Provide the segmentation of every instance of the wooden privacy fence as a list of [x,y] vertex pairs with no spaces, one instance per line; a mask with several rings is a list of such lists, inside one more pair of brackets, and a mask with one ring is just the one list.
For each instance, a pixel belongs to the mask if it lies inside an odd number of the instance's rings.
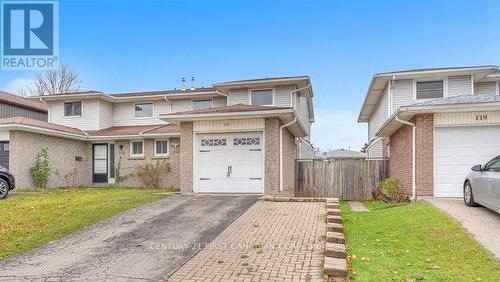
[[312,160],[296,160],[296,197],[334,197],[346,200],[365,200],[372,199],[372,192],[378,185],[380,181],[388,177],[388,160],[343,159],[331,159],[327,160],[316,159]]

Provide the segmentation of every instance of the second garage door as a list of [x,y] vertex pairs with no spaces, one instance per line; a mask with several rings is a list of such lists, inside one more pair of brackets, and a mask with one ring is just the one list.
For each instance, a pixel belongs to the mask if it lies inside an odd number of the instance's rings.
[[436,197],[461,197],[463,194],[463,183],[466,176],[470,171],[472,165],[483,164],[494,157],[500,154],[500,126],[478,126],[474,127],[456,127],[436,128],[434,142],[435,142],[434,153],[434,189]]
[[197,168],[195,177],[197,184],[197,192],[202,193],[263,193],[263,141],[261,132],[253,133],[217,134],[197,134],[196,150]]

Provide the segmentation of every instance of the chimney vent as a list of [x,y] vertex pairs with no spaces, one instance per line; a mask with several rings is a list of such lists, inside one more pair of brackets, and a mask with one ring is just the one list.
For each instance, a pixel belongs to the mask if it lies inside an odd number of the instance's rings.
[[182,77],[182,86],[181,90],[184,91],[186,90],[186,81],[185,77]]
[[193,90],[191,91],[195,90],[195,78],[193,75],[191,78],[191,86],[190,90]]

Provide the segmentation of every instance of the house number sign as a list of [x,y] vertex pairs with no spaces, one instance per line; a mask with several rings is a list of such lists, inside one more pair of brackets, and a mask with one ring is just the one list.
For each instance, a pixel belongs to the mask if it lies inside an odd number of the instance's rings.
[[486,114],[479,114],[475,116],[475,120],[478,121],[486,121],[488,119],[488,115]]

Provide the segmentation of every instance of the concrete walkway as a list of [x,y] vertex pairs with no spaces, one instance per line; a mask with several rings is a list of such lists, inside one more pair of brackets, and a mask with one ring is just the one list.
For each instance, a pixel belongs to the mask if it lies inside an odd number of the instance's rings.
[[442,210],[458,221],[467,231],[471,233],[476,240],[499,259],[500,259],[500,215],[490,210],[483,207],[468,207],[464,204],[463,199],[425,199],[438,208]]
[[368,210],[364,205],[363,203],[356,201],[350,201],[348,202],[350,207],[353,212],[367,212]]
[[211,241],[231,223],[256,202],[258,196],[180,196],[176,195],[132,209],[75,233],[63,239],[11,258],[0,261],[0,281],[162,281],[187,261],[205,245]]
[[326,228],[325,218],[326,207],[324,202],[277,202],[259,201],[225,230],[213,241],[170,277],[167,281],[325,281],[322,273],[323,265]]

